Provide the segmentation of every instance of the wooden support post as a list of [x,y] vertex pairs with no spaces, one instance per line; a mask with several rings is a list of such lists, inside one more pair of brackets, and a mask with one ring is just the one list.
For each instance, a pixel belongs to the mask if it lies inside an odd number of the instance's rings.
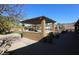
[[55,25],[56,24],[52,23],[52,32],[55,32]]
[[44,18],[41,22],[41,26],[42,36],[45,37],[46,33],[45,35],[45,30],[46,22]]

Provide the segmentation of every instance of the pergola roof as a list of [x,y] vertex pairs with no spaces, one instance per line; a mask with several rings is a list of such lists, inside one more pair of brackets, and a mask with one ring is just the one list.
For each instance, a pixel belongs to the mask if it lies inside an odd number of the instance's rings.
[[44,16],[40,16],[40,17],[33,18],[22,21],[21,22],[21,23],[34,24],[40,24],[43,19],[47,20],[46,21],[46,23],[50,23],[51,22],[53,23],[57,22],[49,18]]

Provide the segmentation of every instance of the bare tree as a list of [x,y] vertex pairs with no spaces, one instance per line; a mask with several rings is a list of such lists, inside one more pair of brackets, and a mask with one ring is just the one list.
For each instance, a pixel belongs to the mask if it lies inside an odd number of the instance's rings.
[[[17,5],[11,4],[0,4],[0,32],[2,32],[2,33],[7,31],[11,31],[9,30],[14,27],[18,25],[20,18],[21,20],[22,18],[22,6],[24,5],[19,5],[15,4]],[[16,24],[17,24],[17,25],[16,25]]]
[[13,19],[18,20],[22,18],[22,7],[23,5],[11,4],[0,4],[0,15],[4,15],[5,14],[10,17],[15,18]]

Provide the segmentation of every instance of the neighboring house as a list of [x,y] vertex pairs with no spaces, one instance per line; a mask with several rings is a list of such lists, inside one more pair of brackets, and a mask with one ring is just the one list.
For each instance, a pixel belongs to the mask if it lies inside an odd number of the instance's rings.
[[65,30],[74,31],[75,27],[74,26],[75,23],[66,23],[68,24],[63,24]]
[[79,20],[75,23],[74,27],[75,25],[75,32],[79,32]]
[[74,24],[76,23],[63,23],[65,24],[60,24],[56,25],[60,28],[57,29],[61,29],[63,31],[67,30],[70,31],[74,31],[75,29]]

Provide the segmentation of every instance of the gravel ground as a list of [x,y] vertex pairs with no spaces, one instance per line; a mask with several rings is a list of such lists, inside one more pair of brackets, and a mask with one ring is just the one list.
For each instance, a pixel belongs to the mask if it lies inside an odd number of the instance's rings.
[[21,38],[21,35],[16,33],[11,33],[13,34],[1,35],[0,36],[0,41],[3,40],[12,40],[14,42],[10,45],[12,46],[7,50],[10,51],[11,51],[24,47],[34,43],[38,41],[36,41],[26,38]]
[[37,42],[37,41],[32,40],[27,38],[20,38],[22,39],[18,40],[11,45],[13,46],[10,47],[8,51],[11,51],[24,47]]

